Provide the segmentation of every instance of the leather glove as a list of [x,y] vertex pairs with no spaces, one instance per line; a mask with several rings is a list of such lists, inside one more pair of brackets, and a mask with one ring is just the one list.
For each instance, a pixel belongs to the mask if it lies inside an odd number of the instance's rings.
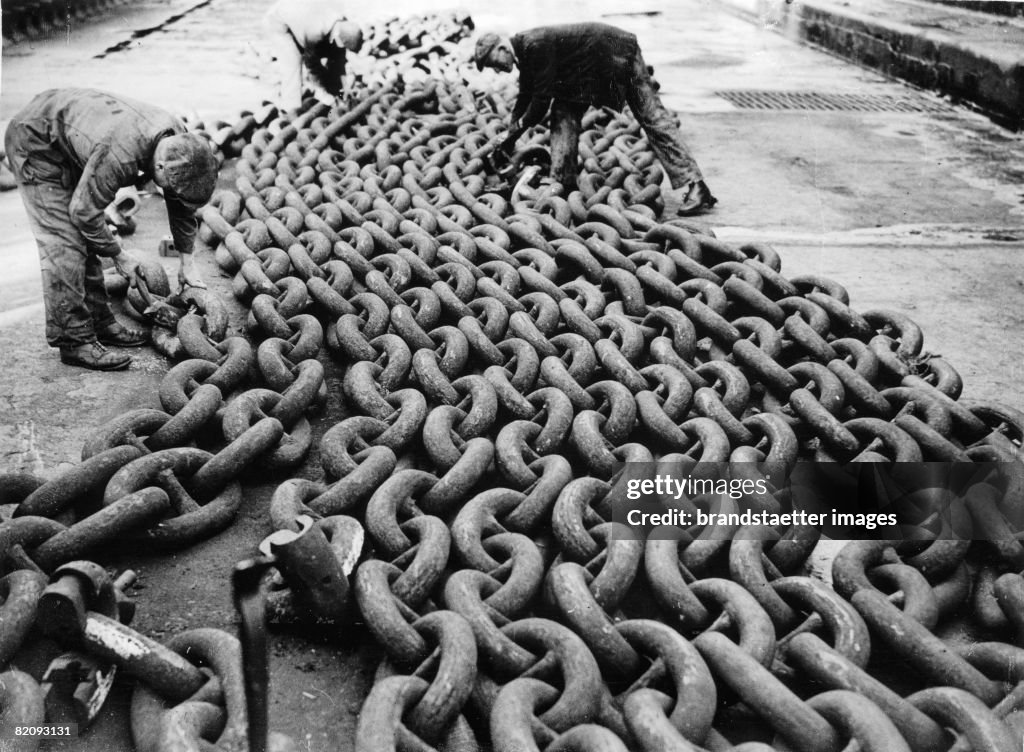
[[203,280],[195,264],[191,253],[187,254],[183,253],[179,255],[181,261],[178,276],[180,286],[182,290],[188,287],[203,289],[207,288],[206,284]]
[[500,147],[494,150],[490,155],[490,159],[494,169],[500,171],[510,166],[511,162],[511,154]]
[[113,262],[117,273],[126,278],[130,284],[134,283],[135,277],[139,267],[139,262],[135,257],[126,251],[122,250],[118,255],[113,258]]

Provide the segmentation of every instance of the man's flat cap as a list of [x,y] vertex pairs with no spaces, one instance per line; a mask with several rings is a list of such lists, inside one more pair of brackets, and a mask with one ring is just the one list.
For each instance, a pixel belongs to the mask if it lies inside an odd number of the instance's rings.
[[500,44],[501,39],[499,35],[495,33],[484,33],[477,39],[475,47],[474,60],[479,71],[482,70],[485,62],[494,48]]
[[176,197],[191,205],[204,205],[214,193],[218,172],[218,163],[207,141],[193,132],[165,137],[158,146],[158,153],[164,164],[165,173],[170,189]]

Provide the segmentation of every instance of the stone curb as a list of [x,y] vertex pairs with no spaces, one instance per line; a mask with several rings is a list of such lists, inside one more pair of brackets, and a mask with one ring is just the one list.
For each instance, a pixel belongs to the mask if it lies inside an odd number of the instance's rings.
[[[979,14],[948,7],[939,8],[945,25],[950,25],[950,16],[963,12],[965,22],[962,29],[927,28],[892,18],[903,6],[909,19],[925,7],[892,1],[878,16],[870,14],[871,3],[864,3],[857,9],[821,0],[799,0],[791,3],[778,0],[719,0],[791,38],[811,43],[842,57],[929,90],[934,90],[975,106],[1001,125],[1016,130],[1024,129],[1024,27],[994,17],[989,21]],[[1019,36],[1022,44],[1014,46],[1008,43]]]

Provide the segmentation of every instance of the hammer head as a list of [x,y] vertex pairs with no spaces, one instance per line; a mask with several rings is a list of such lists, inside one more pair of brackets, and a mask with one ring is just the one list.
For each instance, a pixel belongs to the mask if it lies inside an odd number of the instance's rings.
[[37,623],[42,633],[63,643],[78,644],[86,625],[87,612],[92,611],[116,618],[118,614],[117,600],[114,587],[109,575],[103,567],[93,562],[85,561],[74,561],[63,565],[54,572],[51,581],[40,597],[37,609]]
[[314,521],[309,515],[299,515],[294,519],[299,531],[284,529],[278,530],[261,543],[261,551],[275,557],[277,567],[290,588],[295,604],[300,606],[308,617],[336,622],[344,619],[348,605],[349,587],[348,578],[362,553],[364,537],[361,525],[353,518],[340,515]]

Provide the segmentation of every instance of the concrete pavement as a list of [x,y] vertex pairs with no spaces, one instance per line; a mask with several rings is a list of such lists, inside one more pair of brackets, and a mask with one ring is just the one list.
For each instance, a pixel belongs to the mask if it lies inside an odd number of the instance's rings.
[[1024,19],[1006,9],[1003,16],[979,11],[980,3],[941,3],[918,0],[859,0],[855,3],[828,0],[720,0],[791,38],[809,42],[850,60],[927,89],[951,96],[953,100],[975,106],[1005,126],[1018,130],[1024,127]]

